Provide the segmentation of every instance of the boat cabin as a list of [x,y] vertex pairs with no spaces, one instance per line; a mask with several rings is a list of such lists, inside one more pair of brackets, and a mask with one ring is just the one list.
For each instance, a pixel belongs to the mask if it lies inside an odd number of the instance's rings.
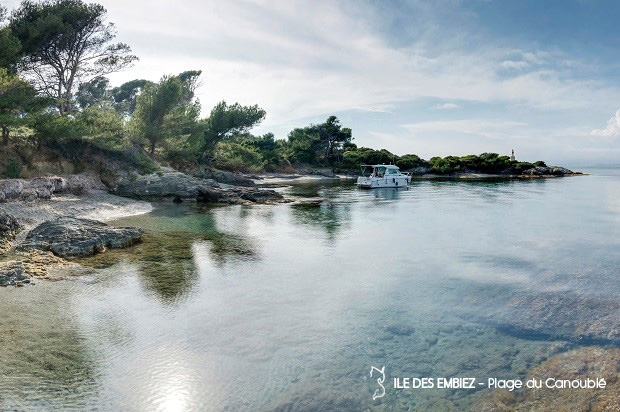
[[364,168],[363,175],[369,177],[374,177],[378,178],[389,177],[393,175],[401,175],[400,171],[398,167],[394,165],[363,165]]

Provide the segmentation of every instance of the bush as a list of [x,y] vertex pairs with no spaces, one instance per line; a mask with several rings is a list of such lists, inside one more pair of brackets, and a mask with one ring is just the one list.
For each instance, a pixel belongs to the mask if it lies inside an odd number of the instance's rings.
[[444,158],[439,157],[435,157],[431,158],[429,162],[431,167],[431,172],[439,174],[448,174],[460,172],[465,168],[459,157],[453,156],[448,156]]
[[539,167],[545,167],[547,166],[545,162],[540,160],[535,162],[534,161],[534,166]]
[[350,169],[355,170],[359,169],[361,165],[368,164],[390,164],[399,158],[398,157],[385,149],[375,150],[370,148],[360,147],[362,148],[351,149],[344,152],[342,162],[338,165],[344,169]]
[[516,174],[520,174],[524,171],[528,169],[534,168],[534,164],[527,162],[514,162],[512,166],[514,171]]
[[88,133],[88,127],[82,122],[72,116],[61,116],[49,113],[45,113],[34,117],[31,125],[34,130],[34,136],[39,143],[61,143],[69,140],[81,138]]
[[5,178],[17,179],[21,177],[21,165],[18,160],[12,159],[6,165],[2,174]]
[[403,170],[409,170],[414,169],[420,167],[428,167],[428,162],[416,155],[412,154],[407,154],[398,158],[395,162],[398,167]]
[[257,172],[262,171],[266,163],[266,162],[261,155],[255,148],[236,143],[219,143],[216,147],[214,153],[214,165],[219,168],[231,171],[238,171],[254,173]]

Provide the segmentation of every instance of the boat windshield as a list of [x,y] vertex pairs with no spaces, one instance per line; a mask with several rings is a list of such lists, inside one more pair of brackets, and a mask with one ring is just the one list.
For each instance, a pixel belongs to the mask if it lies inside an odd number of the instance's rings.
[[376,177],[382,177],[385,175],[386,169],[385,167],[375,167],[373,171],[373,175]]

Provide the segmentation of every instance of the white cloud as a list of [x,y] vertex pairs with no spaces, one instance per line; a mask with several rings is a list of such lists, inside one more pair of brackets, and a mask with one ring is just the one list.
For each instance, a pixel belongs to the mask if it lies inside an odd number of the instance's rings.
[[500,67],[504,69],[521,70],[522,70],[530,66],[530,63],[529,63],[525,61],[521,61],[505,60],[500,63]]
[[608,122],[606,128],[602,129],[595,129],[590,132],[590,136],[594,136],[611,137],[620,136],[620,109],[618,109],[615,114]]
[[115,83],[138,77],[157,79],[163,74],[192,69],[203,69],[203,85],[198,93],[206,111],[221,99],[250,104],[257,103],[267,110],[266,127],[302,118],[358,108],[373,108],[382,103],[404,101],[427,97],[445,100],[501,101],[554,109],[584,107],[594,102],[601,104],[620,94],[617,90],[585,81],[565,81],[554,71],[531,71],[509,78],[497,77],[497,68],[501,62],[522,60],[536,64],[543,52],[504,49],[489,43],[472,51],[445,38],[440,49],[428,43],[423,33],[407,47],[393,47],[377,28],[367,22],[379,17],[371,14],[360,17],[362,7],[353,14],[339,3],[325,2],[320,8],[311,2],[264,2],[250,1],[208,2],[189,0],[178,3],[176,12],[171,15],[169,0],[137,0],[129,3],[123,0],[100,0],[108,8],[110,20],[117,23],[120,40],[129,43],[141,60],[134,69],[112,76]]
[[454,103],[441,103],[443,104],[438,104],[433,106],[432,109],[437,110],[450,110],[459,108],[460,106]]
[[386,107],[376,106],[378,107],[353,107],[353,109],[361,111],[369,112],[382,113],[391,113],[393,112]]
[[520,130],[528,126],[528,124],[523,122],[479,119],[464,119],[462,120],[436,121],[421,122],[410,124],[405,124],[400,126],[417,135],[440,132],[464,134],[473,134],[494,139],[510,136],[514,138],[521,134]]

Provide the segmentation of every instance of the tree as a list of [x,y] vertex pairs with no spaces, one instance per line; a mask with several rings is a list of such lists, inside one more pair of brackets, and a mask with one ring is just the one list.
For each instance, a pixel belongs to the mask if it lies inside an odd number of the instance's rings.
[[427,167],[428,163],[425,160],[414,154],[407,154],[396,158],[395,163],[400,169],[405,170],[410,170],[419,167]]
[[193,77],[165,76],[158,84],[148,84],[138,98],[136,108],[132,117],[132,128],[136,136],[149,142],[148,152],[152,158],[155,154],[156,149],[159,144],[175,138],[179,139],[183,136],[190,136],[193,130],[200,110],[199,103],[193,100]]
[[352,141],[352,133],[351,129],[342,127],[336,116],[330,116],[324,123],[311,125],[303,128],[297,128],[289,133],[289,141],[291,145],[293,160],[313,164],[330,164],[339,159],[344,151],[344,146]]
[[36,92],[32,86],[27,82],[14,75],[10,74],[6,68],[0,68],[0,127],[2,131],[2,144],[5,146],[9,144],[10,129],[23,123],[24,116],[28,110],[35,108],[37,101]]
[[203,157],[208,154],[212,153],[218,143],[235,135],[243,133],[260,123],[264,119],[266,112],[257,105],[251,106],[242,106],[238,103],[229,106],[224,100],[215,106],[212,110],[209,117],[202,121],[202,126],[203,130],[202,137],[202,145],[200,150]]
[[125,83],[118,87],[113,88],[110,93],[114,103],[114,107],[117,112],[125,117],[131,116],[135,110],[138,97],[146,85],[153,84],[153,83],[143,79],[137,79]]
[[4,68],[8,69],[13,73],[15,72],[15,68],[21,48],[20,41],[13,34],[10,28],[4,27],[3,23],[7,15],[6,8],[0,5],[0,68]]
[[272,133],[268,133],[262,136],[251,136],[245,143],[246,146],[256,149],[261,155],[266,162],[265,167],[266,170],[272,172],[277,170],[284,162],[281,150],[282,149],[281,144],[284,141],[277,141]]
[[106,9],[98,4],[89,4],[79,0],[51,0],[40,2],[26,0],[12,13],[9,26],[12,32],[22,44],[22,68],[39,91],[55,99],[59,113],[63,115],[72,110],[73,91],[79,83],[120,70],[131,65],[138,58],[132,54],[129,46],[123,43],[111,43],[116,35],[113,23],[105,23]]
[[106,77],[98,76],[90,81],[80,84],[76,95],[76,99],[79,106],[82,109],[93,107],[103,108],[111,105],[111,97],[109,91],[109,81]]

